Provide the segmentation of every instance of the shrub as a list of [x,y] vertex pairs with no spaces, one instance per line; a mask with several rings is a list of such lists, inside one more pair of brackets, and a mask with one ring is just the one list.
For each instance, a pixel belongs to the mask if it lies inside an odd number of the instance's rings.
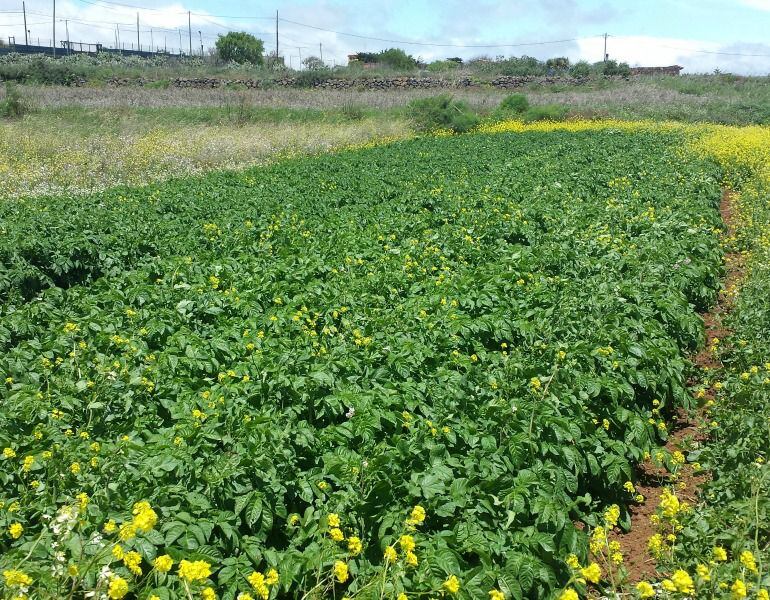
[[246,63],[250,63],[259,65],[263,64],[264,43],[261,40],[250,34],[245,32],[230,32],[225,35],[220,35],[216,42],[216,50],[220,59],[226,62]]
[[460,65],[460,63],[450,60],[439,60],[431,63],[427,65],[427,70],[432,73],[442,73],[450,71],[457,69]]
[[499,111],[508,114],[521,114],[528,110],[530,107],[529,103],[525,95],[521,94],[511,94],[502,101],[499,106]]
[[29,111],[29,106],[25,99],[14,84],[10,82],[6,82],[5,87],[5,98],[0,103],[0,116],[12,118],[17,118],[22,116]]
[[619,63],[614,60],[610,60],[599,63],[600,65],[601,73],[606,76],[630,76],[630,66],[626,63]]
[[545,121],[561,121],[565,120],[569,111],[567,107],[561,105],[549,104],[551,105],[533,106],[524,113],[523,118],[524,122]]
[[428,131],[442,129],[448,129],[459,133],[469,131],[478,124],[479,120],[478,116],[470,110],[464,102],[455,100],[448,94],[444,94],[413,101],[409,104],[410,115],[417,129],[423,131]]
[[570,67],[569,71],[571,76],[575,78],[586,78],[590,76],[592,71],[591,66],[587,61],[579,61]]

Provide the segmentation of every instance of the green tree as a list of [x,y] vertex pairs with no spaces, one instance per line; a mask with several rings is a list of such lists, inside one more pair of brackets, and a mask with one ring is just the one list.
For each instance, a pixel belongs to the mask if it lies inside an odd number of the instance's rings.
[[218,55],[223,61],[228,62],[263,64],[263,59],[264,45],[263,41],[248,33],[244,32],[230,32],[225,35],[220,35],[216,42],[216,47]]

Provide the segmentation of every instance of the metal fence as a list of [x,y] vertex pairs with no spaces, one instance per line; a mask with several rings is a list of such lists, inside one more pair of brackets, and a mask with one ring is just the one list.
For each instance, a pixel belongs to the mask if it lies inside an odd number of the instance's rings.
[[[183,57],[188,55],[184,52],[174,53],[159,50],[155,51],[133,49],[135,48],[113,48],[102,45],[82,42],[69,42],[63,41],[61,47],[56,48],[56,57],[60,58],[64,56],[76,54],[84,54],[94,56],[101,52],[115,55],[136,56],[147,58],[160,56],[167,57]],[[10,43],[5,43],[0,40],[0,55],[5,55],[13,53],[26,54],[43,54],[52,56],[54,50],[52,46]]]

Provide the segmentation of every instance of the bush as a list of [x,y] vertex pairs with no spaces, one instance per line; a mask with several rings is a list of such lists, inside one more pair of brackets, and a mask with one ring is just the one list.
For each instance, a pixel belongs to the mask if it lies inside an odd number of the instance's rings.
[[525,95],[521,94],[511,94],[504,99],[500,104],[498,110],[503,113],[512,114],[521,114],[528,110],[530,107],[529,103]]
[[225,62],[246,63],[261,65],[263,61],[264,44],[261,40],[250,34],[245,32],[230,32],[225,35],[219,35],[215,45],[218,57]]
[[630,76],[630,66],[626,63],[619,63],[614,60],[610,60],[600,63],[601,73],[606,76]]
[[423,131],[429,131],[441,129],[449,129],[458,133],[469,131],[477,125],[479,121],[478,116],[470,110],[464,102],[455,100],[448,93],[418,100],[409,103],[410,115],[417,129]]
[[22,116],[29,111],[29,106],[24,98],[14,84],[10,82],[6,82],[5,87],[5,98],[0,103],[0,116],[12,118],[17,118]]
[[575,78],[586,78],[590,76],[592,71],[591,66],[587,61],[579,61],[570,67],[569,71],[571,76]]
[[435,61],[427,65],[427,70],[432,73],[442,73],[454,70],[460,67],[460,63],[450,60],[438,60],[440,61]]
[[552,105],[548,105],[536,106],[529,109],[524,113],[523,118],[524,122],[547,121],[562,121],[566,119],[569,110],[566,106],[550,104]]

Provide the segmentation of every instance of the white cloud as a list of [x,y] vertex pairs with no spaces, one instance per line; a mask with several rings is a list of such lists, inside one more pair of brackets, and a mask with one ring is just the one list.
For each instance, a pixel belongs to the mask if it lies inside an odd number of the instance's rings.
[[[769,61],[763,56],[737,56],[743,54],[770,54],[770,46],[763,44],[747,45],[743,44],[725,45],[700,40],[645,36],[613,36],[607,41],[610,58],[641,66],[683,65],[687,72],[710,72],[715,69],[747,74],[767,74]],[[136,45],[136,9],[115,4],[100,4],[94,0],[58,0],[56,17],[69,19],[70,40],[115,45],[115,24],[119,24],[121,44],[128,48]],[[370,5],[365,12],[348,3],[338,3],[334,0],[315,0],[309,13],[306,5],[288,3],[281,5],[281,19],[312,24],[330,30],[343,31],[396,40],[410,37],[401,32],[387,30],[390,8],[381,4]],[[375,51],[400,44],[357,38],[300,26],[282,20],[280,24],[281,54],[296,67],[300,56],[319,55],[319,43],[323,44],[323,54],[328,63],[345,64],[347,55],[360,50]],[[428,61],[453,56],[469,58],[483,54],[494,56],[530,54],[542,59],[552,56],[567,56],[574,61],[581,59],[596,62],[602,59],[603,39],[599,36],[561,44],[486,49],[408,45],[402,47],[409,53]],[[151,36],[155,47],[189,51],[188,19],[184,0],[168,0],[171,4],[162,4],[162,0],[151,9],[140,9],[140,42],[143,48],[149,47]],[[270,13],[253,15],[268,18],[264,20],[240,20],[216,17],[198,8],[191,16],[192,44],[194,53],[200,51],[200,30],[205,48],[212,47],[218,35],[230,30],[249,31],[264,40],[267,51],[274,49],[274,25]],[[488,15],[468,14],[464,20],[449,18],[461,9],[462,2],[452,0],[446,13],[438,14],[431,34],[418,41],[463,45],[489,43],[480,24],[488,20]],[[570,23],[576,19],[590,20],[593,16],[579,12],[577,0],[548,0],[542,10],[563,10],[571,17],[557,28],[548,30],[549,35],[523,32],[508,39],[509,43],[535,41],[544,37],[569,39],[576,37]],[[49,43],[51,32],[49,0],[28,0],[26,4],[33,42]],[[513,0],[504,9],[510,13],[495,15],[500,20],[512,19],[517,11],[522,10],[523,3]],[[17,41],[24,38],[23,26],[0,29],[0,36],[15,35]],[[741,0],[746,4],[770,8],[770,0]],[[65,39],[64,22],[57,24],[57,39]],[[143,0],[114,0],[138,5]],[[14,15],[9,23],[22,20]],[[372,22],[380,25],[373,29]]]
[[[665,66],[677,64],[685,68],[684,73],[696,73],[711,72],[717,69],[745,74],[767,74],[770,54],[770,46],[762,44],[742,44],[724,45],[708,41],[647,36],[615,36],[608,38],[608,53],[611,59],[629,63],[632,66]],[[601,59],[603,48],[603,39],[599,37],[579,41],[579,57],[592,63]],[[763,54],[767,56],[750,56]]]
[[766,11],[770,11],[770,0],[739,0],[741,4],[757,9]]

